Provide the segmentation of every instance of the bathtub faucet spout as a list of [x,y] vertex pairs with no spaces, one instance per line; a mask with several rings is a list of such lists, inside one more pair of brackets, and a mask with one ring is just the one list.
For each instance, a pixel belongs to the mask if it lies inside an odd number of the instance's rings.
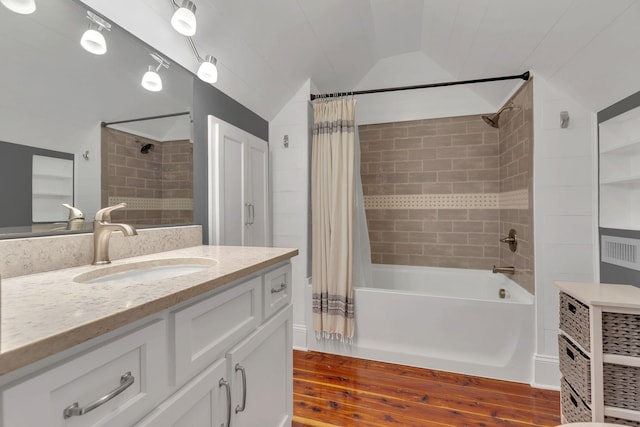
[[515,267],[511,266],[499,267],[494,265],[492,271],[492,273],[501,273],[508,274],[512,275],[515,274]]

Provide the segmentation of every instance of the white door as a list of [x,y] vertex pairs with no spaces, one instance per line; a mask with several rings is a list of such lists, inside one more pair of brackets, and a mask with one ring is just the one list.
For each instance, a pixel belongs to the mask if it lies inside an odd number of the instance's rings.
[[280,312],[227,354],[229,371],[227,375],[231,380],[232,389],[233,427],[280,426],[290,425],[292,418],[292,321],[292,308],[290,306]]
[[269,242],[268,236],[269,206],[268,200],[269,188],[268,178],[269,174],[268,165],[268,147],[265,142],[253,136],[246,145],[247,170],[246,181],[248,183],[246,191],[247,212],[249,216],[247,223],[245,245],[250,246],[268,246]]
[[236,127],[209,115],[209,180],[211,192],[209,203],[209,243],[219,245],[229,245],[266,246],[270,245],[269,176],[268,143]]
[[239,246],[244,245],[245,238],[244,234],[246,218],[245,199],[245,170],[244,147],[246,139],[242,131],[209,115],[209,150],[210,154],[209,169],[209,180],[211,192],[209,207],[209,244]]

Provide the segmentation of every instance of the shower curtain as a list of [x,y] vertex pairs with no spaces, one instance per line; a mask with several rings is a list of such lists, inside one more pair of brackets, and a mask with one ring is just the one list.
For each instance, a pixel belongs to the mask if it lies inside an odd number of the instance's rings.
[[[355,99],[345,97],[335,100],[323,100],[314,102],[314,122],[312,156],[312,301],[314,327],[318,339],[331,339],[349,342],[353,339],[355,331],[354,312],[354,284],[365,280],[365,268],[359,261],[367,256],[361,254],[365,242],[361,220],[356,226],[354,222],[356,206],[364,214],[361,184],[359,178],[359,148],[356,143],[357,137],[357,128],[355,124]],[[369,251],[365,221],[364,228],[367,242],[365,252]],[[356,194],[361,199],[356,203]]]

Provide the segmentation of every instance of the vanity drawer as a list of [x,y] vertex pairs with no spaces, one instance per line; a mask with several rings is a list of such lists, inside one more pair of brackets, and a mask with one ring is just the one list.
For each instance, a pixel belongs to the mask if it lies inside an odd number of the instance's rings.
[[283,307],[290,303],[291,299],[292,286],[291,269],[291,264],[287,264],[269,272],[264,275],[263,290],[263,306],[264,318],[267,319]]
[[[2,425],[14,427],[45,426],[49,427],[126,426],[131,425],[156,405],[169,385],[166,370],[167,357],[166,324],[163,319],[153,323],[107,344],[98,347],[65,363],[7,389],[2,394]],[[98,405],[98,400],[108,395],[114,397]],[[81,409],[88,411],[81,415]]]
[[169,314],[171,324],[170,328],[172,340],[171,348],[174,354],[173,385],[181,385],[219,358],[224,356],[225,351],[250,333],[262,322],[262,276],[249,280],[228,290],[173,312]]
[[590,351],[590,328],[589,307],[566,293],[562,292],[560,294],[559,314],[560,320],[560,329],[566,333],[576,342],[583,347],[586,351]]
[[587,356],[566,337],[560,334],[558,337],[559,357],[560,371],[564,378],[581,397],[587,403],[591,403],[591,383],[590,379],[591,375],[590,360]]

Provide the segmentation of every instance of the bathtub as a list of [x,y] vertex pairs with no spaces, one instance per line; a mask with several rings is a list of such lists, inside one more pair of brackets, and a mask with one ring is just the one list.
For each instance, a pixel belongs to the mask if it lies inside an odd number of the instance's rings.
[[[314,341],[319,350],[388,362],[525,383],[531,383],[534,342],[534,297],[504,275],[482,270],[452,269],[403,266],[373,265],[373,282],[370,286],[355,288],[356,337],[352,346]],[[500,299],[501,288],[505,297]]]

